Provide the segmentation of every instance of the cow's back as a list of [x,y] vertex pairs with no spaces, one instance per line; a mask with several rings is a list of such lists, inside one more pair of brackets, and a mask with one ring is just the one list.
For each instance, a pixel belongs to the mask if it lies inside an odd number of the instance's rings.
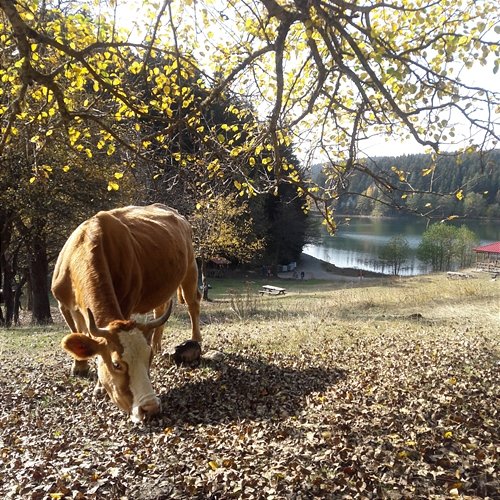
[[[113,215],[127,227],[133,253],[132,260],[136,267],[133,273],[126,272],[129,266],[128,253],[126,251],[121,265],[115,265],[111,267],[114,282],[118,283],[122,280],[132,280],[117,288],[135,296],[132,302],[124,313],[127,318],[132,313],[146,313],[158,306],[174,295],[189,268],[195,261],[192,243],[192,230],[188,222],[175,210],[160,204],[156,204],[143,207],[129,207],[112,211]],[[117,248],[112,242],[110,247]],[[127,297],[120,299],[126,302]]]
[[69,238],[61,251],[55,267],[52,284],[52,291],[59,303],[70,311],[77,310],[86,314],[87,307],[93,311],[98,325],[104,325],[115,319],[129,318],[131,314],[148,312],[169,300],[183,279],[189,267],[194,265],[194,257],[190,224],[178,212],[163,205],[156,204],[143,207],[132,206],[99,213],[80,225]]

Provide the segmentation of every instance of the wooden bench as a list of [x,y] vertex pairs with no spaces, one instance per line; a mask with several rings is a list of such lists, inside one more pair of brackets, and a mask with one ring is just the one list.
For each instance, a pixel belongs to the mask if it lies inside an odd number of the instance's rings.
[[283,295],[286,293],[286,289],[284,288],[274,286],[270,285],[264,285],[260,291],[258,292],[262,295],[266,294],[275,295]]

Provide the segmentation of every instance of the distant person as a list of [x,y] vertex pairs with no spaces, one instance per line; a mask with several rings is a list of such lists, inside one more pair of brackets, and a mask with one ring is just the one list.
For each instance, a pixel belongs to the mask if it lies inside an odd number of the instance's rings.
[[300,276],[301,276],[301,280],[304,280],[305,274],[305,272],[303,271],[301,271]]

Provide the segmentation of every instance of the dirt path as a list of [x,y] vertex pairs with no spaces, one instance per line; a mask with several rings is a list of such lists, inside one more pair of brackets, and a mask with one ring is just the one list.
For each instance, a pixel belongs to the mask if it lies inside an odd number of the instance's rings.
[[387,277],[387,275],[368,271],[361,271],[357,269],[345,268],[340,268],[307,254],[302,253],[295,272],[291,272],[278,273],[278,277],[284,279],[301,279],[301,273],[304,272],[304,279],[308,280],[313,279],[341,281],[350,281],[364,279],[369,279]]

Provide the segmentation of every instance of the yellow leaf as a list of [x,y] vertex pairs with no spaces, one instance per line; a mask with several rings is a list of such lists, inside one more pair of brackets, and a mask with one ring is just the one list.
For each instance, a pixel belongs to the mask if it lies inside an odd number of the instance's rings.
[[117,183],[110,181],[108,183],[108,191],[118,191],[119,189],[119,185]]
[[464,197],[463,192],[464,191],[460,190],[455,194],[457,195],[455,195],[458,200],[462,200]]
[[64,165],[66,166],[62,166],[64,167],[62,168],[64,172],[68,172],[70,169],[71,168],[67,165]]
[[446,439],[451,439],[453,435],[453,433],[451,431],[447,431],[443,433],[443,437]]
[[36,177],[31,177],[29,181],[30,183],[31,184],[35,182],[36,181]]
[[215,461],[213,460],[208,463],[208,464],[213,471],[214,469],[214,471],[219,468],[219,464]]
[[122,178],[124,174],[119,172],[116,172],[114,175],[114,176],[117,180]]
[[50,498],[55,499],[60,499],[64,497],[66,495],[62,493],[50,493]]

